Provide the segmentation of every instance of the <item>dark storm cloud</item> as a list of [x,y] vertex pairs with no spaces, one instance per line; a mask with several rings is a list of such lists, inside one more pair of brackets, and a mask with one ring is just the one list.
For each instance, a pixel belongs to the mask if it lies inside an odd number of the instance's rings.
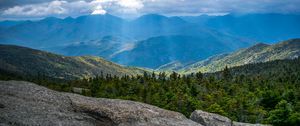
[[[1,9],[6,8],[12,7],[15,6],[20,6],[28,4],[35,4],[47,2],[54,1],[52,0],[0,0],[0,7]],[[77,1],[75,0],[65,0],[68,1]],[[87,1],[89,0],[85,0]]]
[[285,13],[300,14],[300,0],[0,0],[0,8],[1,18],[32,18],[36,17],[57,16],[63,17],[68,16],[76,16],[86,14],[102,14],[109,13],[120,16],[136,16],[148,13],[157,13],[167,15],[188,15],[211,14],[239,13]]

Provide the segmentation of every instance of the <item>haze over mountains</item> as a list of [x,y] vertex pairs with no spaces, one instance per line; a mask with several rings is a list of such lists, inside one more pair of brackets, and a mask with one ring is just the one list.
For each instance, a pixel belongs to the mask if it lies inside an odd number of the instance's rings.
[[282,14],[257,14],[239,15],[229,14],[231,15],[219,16],[210,16],[186,17],[181,17],[187,21],[197,23],[195,24],[200,24],[204,27],[208,27],[212,28],[235,35],[245,37],[251,39],[255,41],[270,43],[287,40],[288,39],[295,38],[299,37],[299,33],[300,23],[298,23],[300,20],[300,15]]
[[300,122],[300,10],[300,0],[145,0],[0,0],[0,125],[85,125],[118,126],[197,126],[299,126]]
[[0,43],[9,44],[14,44],[53,52],[70,56],[92,55],[104,57],[104,58],[124,65],[146,67],[155,69],[162,65],[176,61],[185,65],[191,63],[196,62],[217,54],[226,53],[242,48],[248,47],[258,42],[272,43],[283,40],[300,37],[300,23],[300,15],[270,14],[251,14],[238,16],[236,15],[214,16],[175,17],[170,17],[154,14],[145,15],[130,21],[112,15],[106,14],[104,15],[96,15],[82,16],[75,18],[70,17],[62,19],[51,17],[38,21],[20,21],[16,22],[6,21],[0,23]]
[[[272,61],[276,60],[289,59],[294,59],[299,57],[300,55],[300,39],[290,39],[292,40],[283,41],[276,44],[270,45],[262,43],[259,43],[255,45],[248,48],[241,49],[232,53],[213,56],[209,58],[190,65],[184,66],[173,67],[170,65],[172,70],[176,70],[181,72],[182,73],[190,73],[199,71],[207,73],[208,72],[215,72],[223,70],[226,66],[229,67],[240,66],[248,64],[251,64]],[[167,69],[166,65],[163,69]]]
[[[51,78],[68,80],[93,77],[110,74],[112,76],[118,76],[131,75],[129,76],[141,75],[145,72],[151,72],[149,70],[131,67],[122,66],[98,57],[92,56],[65,56],[19,46],[5,45],[0,45],[0,72],[11,74],[18,76],[28,76],[30,77],[43,76]],[[300,56],[300,39],[292,39],[271,45],[260,43],[257,44],[248,48],[241,49],[232,53],[226,54],[216,55],[189,65],[185,65],[178,61],[174,61],[161,66],[157,70],[158,72],[167,71],[175,71],[182,74],[187,74],[196,73],[200,71],[204,73],[209,73],[221,71],[226,67],[233,67],[278,60],[295,59]],[[143,50],[133,50],[134,54],[128,54],[140,64],[143,60],[148,62],[144,65],[155,65],[154,55],[160,55],[155,52],[147,52],[143,53],[144,47],[139,47]],[[192,50],[186,53],[201,53],[201,48],[198,50]],[[189,50],[182,50],[178,47],[173,48],[179,50],[179,53],[185,52]],[[179,46],[183,47],[186,45],[182,44]],[[162,40],[158,42],[164,43]],[[184,57],[176,57],[179,58],[186,58]],[[153,54],[153,56],[147,54]],[[163,58],[166,55],[162,55]]]
[[[239,47],[233,47],[229,45],[234,45],[235,42],[240,40],[231,38],[219,36],[219,38],[217,38],[212,35],[196,36],[191,36],[175,35],[173,36],[162,36],[150,38],[146,40],[138,42],[134,48],[130,50],[125,51],[115,56],[114,56],[112,60],[118,62],[122,64],[126,64],[136,66],[152,68],[157,68],[162,65],[174,61],[178,61],[184,63],[190,63],[196,61],[202,60],[212,55],[232,51],[238,48],[245,47],[248,43],[243,43],[235,44]],[[227,40],[225,42],[220,39]]]

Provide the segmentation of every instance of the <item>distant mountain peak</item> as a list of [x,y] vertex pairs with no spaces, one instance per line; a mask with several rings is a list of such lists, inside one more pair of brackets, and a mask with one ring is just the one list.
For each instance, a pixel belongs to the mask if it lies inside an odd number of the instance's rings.
[[139,16],[136,20],[135,18],[135,21],[146,21],[161,20],[165,20],[169,18],[167,17],[162,15],[156,14],[148,14],[144,15],[140,17]]
[[81,19],[97,19],[108,18],[122,20],[121,18],[110,14],[105,14],[101,15],[86,15],[75,18],[80,20]]
[[55,17],[54,17],[48,17],[41,20],[42,21],[57,21],[62,19]]
[[167,17],[162,15],[156,14],[147,14],[140,17],[162,17],[160,18]]
[[145,15],[144,15],[136,19],[135,21],[167,21],[167,20],[175,22],[185,23],[187,21],[185,21],[181,18],[177,16],[171,17],[169,17],[157,14],[147,14]]
[[70,20],[74,20],[74,18],[69,16],[65,18],[64,19],[64,20],[69,21]]

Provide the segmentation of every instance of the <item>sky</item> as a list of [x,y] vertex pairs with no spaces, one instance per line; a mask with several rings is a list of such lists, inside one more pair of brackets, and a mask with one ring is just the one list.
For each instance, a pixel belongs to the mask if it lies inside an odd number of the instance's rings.
[[300,14],[300,0],[0,0],[0,20],[8,19],[13,20],[36,19],[44,18],[51,16],[58,17],[62,18],[70,16],[75,17],[83,15],[106,14],[108,13],[117,16],[127,18],[137,17],[138,16],[151,13],[160,14],[168,16],[191,16],[204,14],[213,15],[222,15],[232,13],[244,14],[255,13],[270,13],[293,14]]

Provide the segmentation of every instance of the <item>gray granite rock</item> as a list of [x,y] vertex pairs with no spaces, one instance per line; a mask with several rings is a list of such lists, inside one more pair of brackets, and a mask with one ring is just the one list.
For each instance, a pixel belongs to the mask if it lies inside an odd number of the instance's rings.
[[108,126],[175,126],[201,126],[200,124],[188,119],[183,115],[179,113],[162,109],[157,107],[142,103],[124,100],[97,98],[91,98],[69,93],[63,93],[50,90],[32,83],[19,81],[0,81],[0,125],[34,125],[53,126],[58,125],[62,126],[79,125],[83,125],[87,126],[91,125]]
[[232,126],[271,126],[271,125],[257,124],[244,123],[238,122],[233,121],[233,122]]
[[191,115],[190,119],[201,124],[205,126],[231,126],[231,120],[228,118],[217,114],[205,112],[201,110],[195,110]]
[[220,115],[199,110],[195,110],[191,115],[190,119],[201,124],[205,126],[271,126],[269,125],[259,124],[255,124],[245,123],[237,122],[233,121],[226,117]]

